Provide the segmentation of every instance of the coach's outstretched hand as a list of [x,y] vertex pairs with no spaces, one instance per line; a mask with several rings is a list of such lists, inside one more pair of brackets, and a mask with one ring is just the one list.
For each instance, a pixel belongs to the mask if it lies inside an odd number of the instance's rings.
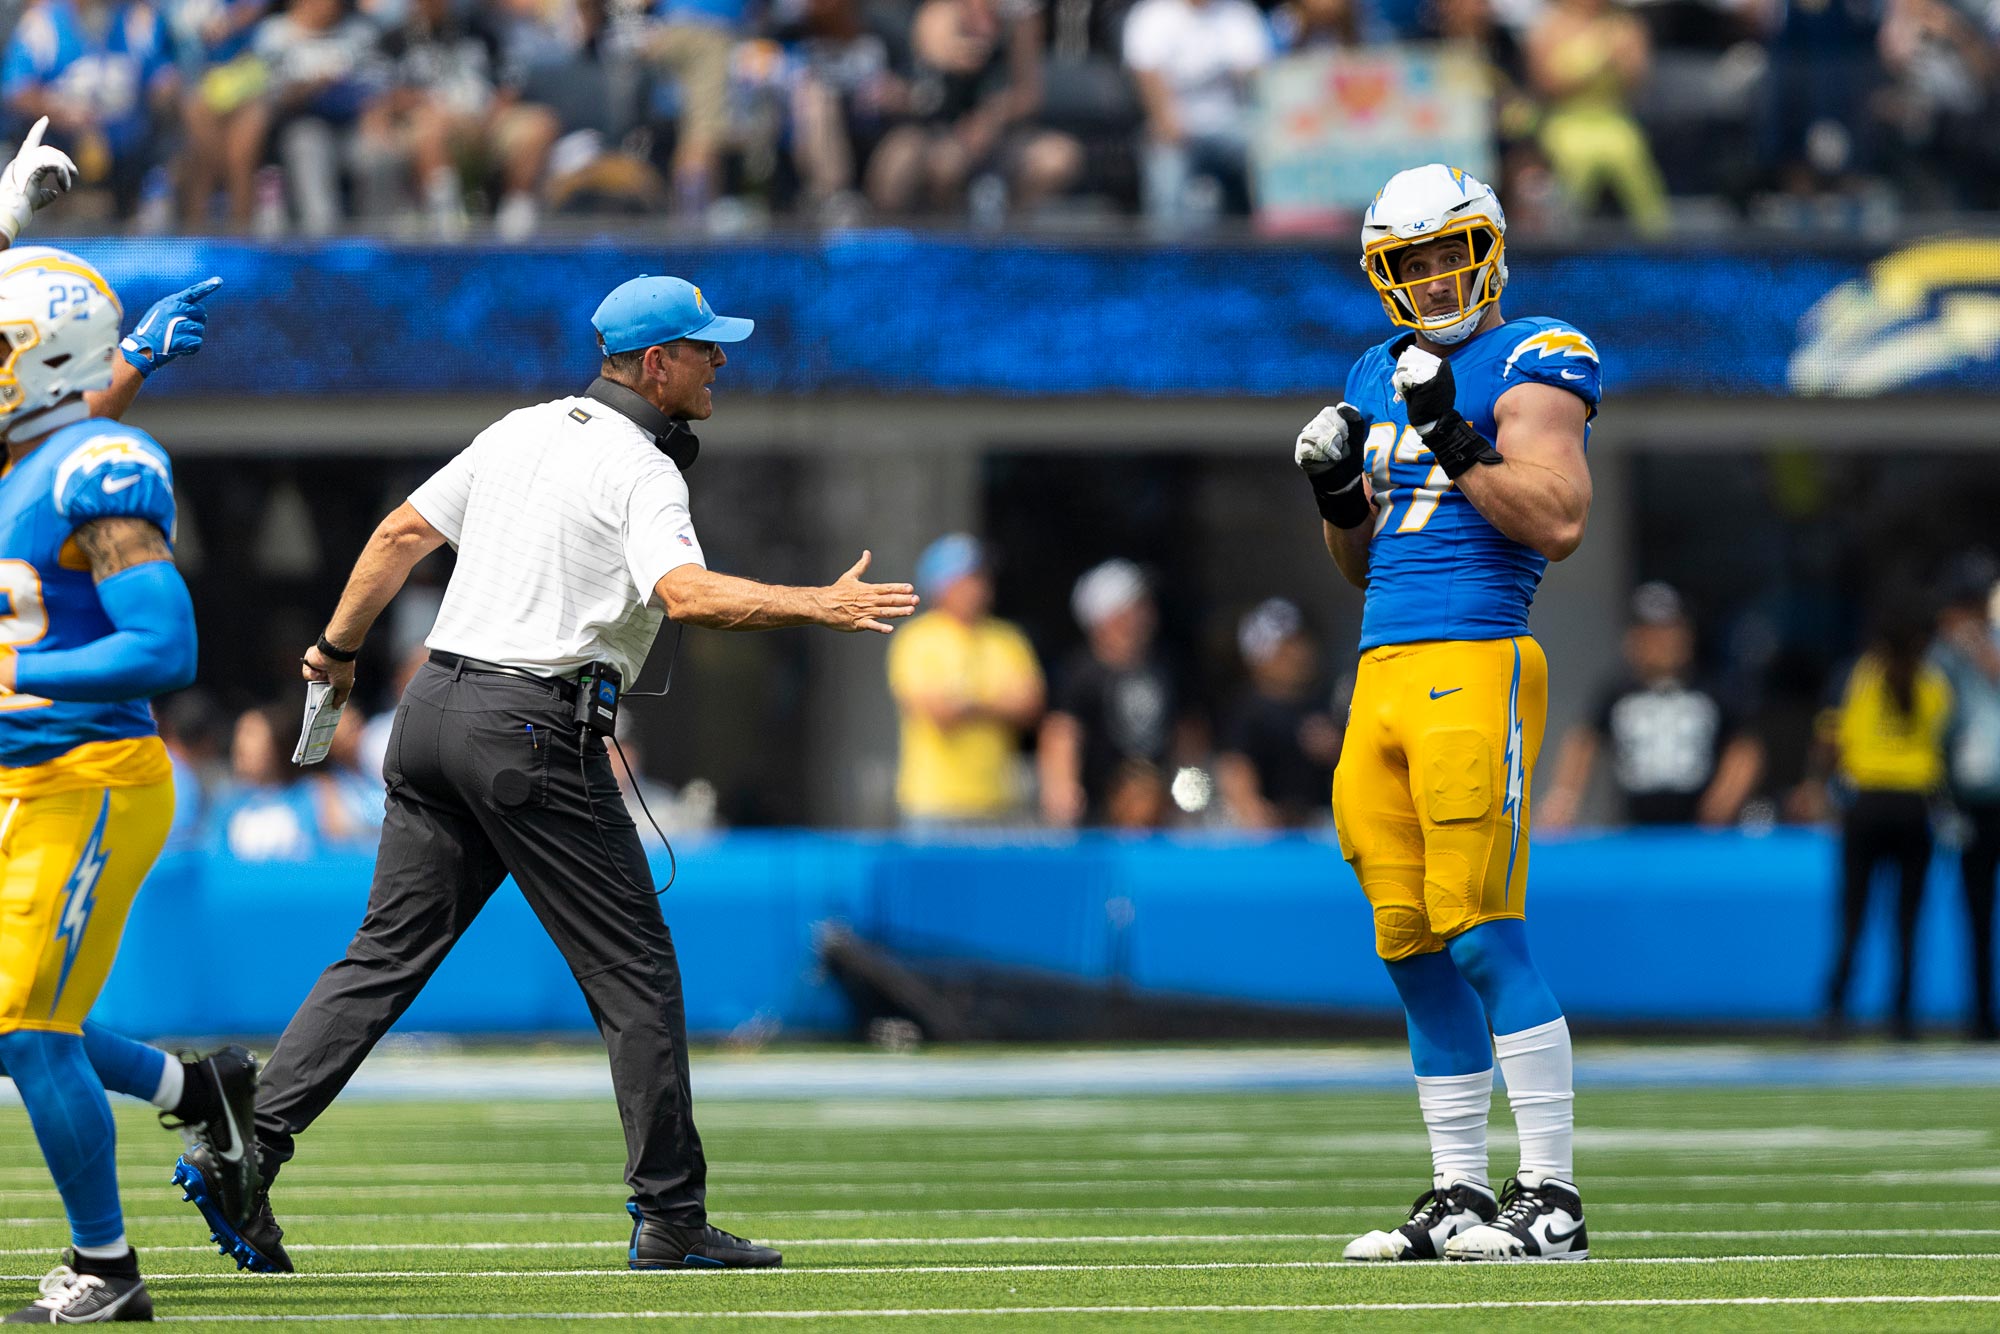
[[43,144],[42,139],[50,120],[43,115],[30,129],[16,155],[0,173],[0,232],[9,246],[16,240],[33,215],[76,184],[79,174],[74,162],[61,150]]
[[888,621],[904,618],[913,614],[919,600],[912,585],[905,583],[869,584],[860,579],[871,563],[873,553],[865,549],[858,560],[834,583],[821,590],[826,614],[822,624],[844,632],[868,630],[887,634],[895,628]]
[[222,285],[223,279],[212,276],[161,299],[149,308],[131,334],[121,341],[120,349],[126,360],[144,377],[177,358],[197,352],[204,342],[206,319],[205,299]]

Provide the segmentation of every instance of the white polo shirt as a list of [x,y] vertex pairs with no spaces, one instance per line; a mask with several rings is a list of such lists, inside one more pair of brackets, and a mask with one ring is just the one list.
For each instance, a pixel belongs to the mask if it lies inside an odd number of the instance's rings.
[[595,659],[616,664],[628,684],[635,680],[665,616],[652,602],[657,580],[682,564],[706,564],[690,518],[688,489],[679,469],[631,419],[590,398],[570,397],[515,411],[493,425],[409,496],[409,503],[457,550],[457,560],[428,647],[549,676],[565,676]]

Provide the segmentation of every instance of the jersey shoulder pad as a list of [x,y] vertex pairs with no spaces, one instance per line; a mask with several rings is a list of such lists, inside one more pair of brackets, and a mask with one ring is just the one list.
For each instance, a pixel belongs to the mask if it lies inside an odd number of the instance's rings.
[[148,520],[172,536],[175,514],[171,464],[163,448],[143,430],[109,423],[62,443],[53,486],[53,498],[57,511],[74,526],[107,517],[133,517]]
[[1597,349],[1589,338],[1567,322],[1542,316],[1511,321],[1500,330],[1506,351],[1499,371],[1502,392],[1523,380],[1544,383],[1573,392],[1594,407],[1601,401],[1601,368]]

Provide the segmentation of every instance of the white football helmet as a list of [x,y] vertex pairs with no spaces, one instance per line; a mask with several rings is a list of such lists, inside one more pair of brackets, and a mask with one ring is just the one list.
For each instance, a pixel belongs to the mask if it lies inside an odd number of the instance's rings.
[[95,268],[70,253],[47,247],[22,247],[0,251],[0,435],[22,420],[72,396],[110,386],[119,342],[122,306],[109,284]]
[[[1433,342],[1449,345],[1465,340],[1477,326],[1486,307],[1497,301],[1508,277],[1504,256],[1505,217],[1494,190],[1462,170],[1436,163],[1399,172],[1380,190],[1363,217],[1361,262],[1392,323],[1417,331]],[[1424,316],[1410,289],[1418,284],[1399,280],[1397,255],[1410,248],[1447,236],[1464,236],[1471,257],[1465,266],[1420,280],[1427,283],[1449,276],[1458,288],[1456,310]]]

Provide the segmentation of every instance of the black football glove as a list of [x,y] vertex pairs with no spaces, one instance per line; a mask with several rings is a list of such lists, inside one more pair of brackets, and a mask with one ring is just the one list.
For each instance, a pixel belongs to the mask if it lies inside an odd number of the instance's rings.
[[1307,474],[1322,518],[1340,528],[1349,530],[1367,520],[1374,510],[1362,480],[1365,443],[1371,424],[1367,416],[1347,402],[1323,409],[1300,434],[1295,445],[1295,462]]
[[1417,335],[1407,334],[1388,349],[1397,359],[1391,382],[1406,405],[1408,418],[1448,478],[1454,481],[1476,465],[1501,463],[1504,459],[1492,444],[1479,435],[1455,408],[1456,387],[1450,361],[1414,347]]

